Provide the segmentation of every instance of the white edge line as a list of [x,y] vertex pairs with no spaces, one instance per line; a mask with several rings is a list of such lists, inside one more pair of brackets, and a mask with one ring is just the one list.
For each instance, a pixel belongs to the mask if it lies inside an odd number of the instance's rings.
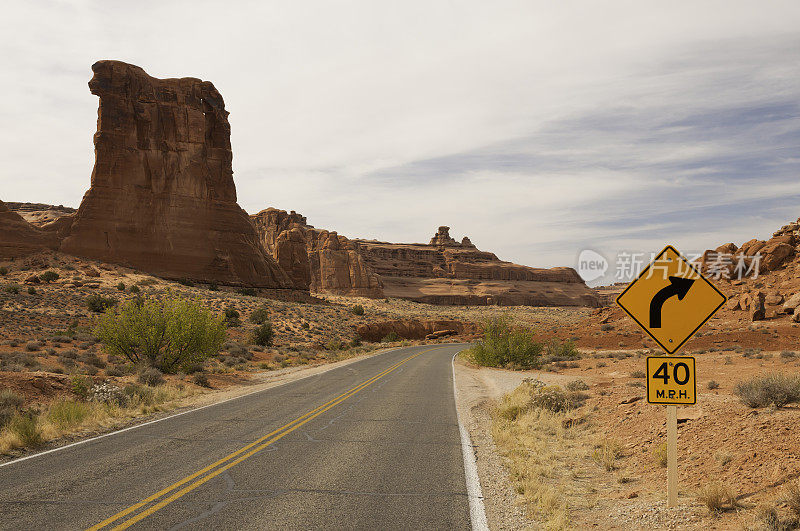
[[[269,390],[316,375],[323,374],[338,367],[329,367],[327,370],[303,376],[293,380],[289,380],[281,382],[276,385],[261,389],[195,408],[175,414],[145,422],[86,439],[48,450],[17,458],[7,462],[0,464],[1,468],[45,455],[63,450],[136,429],[191,413],[239,399]],[[357,361],[361,361],[409,347],[397,347]]]
[[455,358],[461,351],[454,353],[451,361],[453,377],[453,392],[455,401],[457,417],[460,435],[468,499],[469,503],[471,525],[473,531],[488,531],[489,529],[485,512],[484,500],[480,483],[475,456],[469,433],[462,421],[458,406],[458,398],[455,369]]

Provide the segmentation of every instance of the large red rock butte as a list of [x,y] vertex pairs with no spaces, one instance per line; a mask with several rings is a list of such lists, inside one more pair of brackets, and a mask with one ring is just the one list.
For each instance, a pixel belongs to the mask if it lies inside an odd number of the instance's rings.
[[262,242],[296,282],[307,282],[313,292],[377,297],[394,297],[435,304],[456,305],[577,305],[596,306],[599,302],[597,296],[571,268],[538,269],[499,260],[493,253],[478,250],[466,236],[459,242],[449,236],[449,227],[441,226],[428,244],[400,244],[348,238],[308,225],[303,215],[270,208],[252,216]]
[[155,79],[136,66],[117,61],[99,61],[92,66],[94,76],[89,84],[91,92],[100,97],[97,132],[94,137],[96,161],[88,190],[61,245],[64,253],[125,265],[168,278],[187,278],[199,281],[282,289],[295,288],[294,284],[259,243],[256,232],[247,215],[237,204],[231,164],[230,126],[222,97],[211,82],[194,78]]

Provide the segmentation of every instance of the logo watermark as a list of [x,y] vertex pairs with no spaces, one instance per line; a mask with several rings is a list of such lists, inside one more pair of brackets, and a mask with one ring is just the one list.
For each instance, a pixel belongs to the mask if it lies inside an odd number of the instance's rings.
[[[699,253],[688,253],[683,255],[693,266],[715,280],[741,280],[745,278],[758,278],[762,256],[758,253],[750,255],[706,251]],[[640,276],[643,270],[655,260],[657,252],[642,252],[620,251],[615,254],[613,277],[608,279],[620,283],[629,282]],[[590,282],[604,277],[609,269],[609,262],[604,256],[593,250],[585,249],[579,253],[576,271],[585,282]],[[660,273],[666,278],[668,265],[657,260],[648,270],[646,276],[650,277]],[[681,275],[689,266],[679,261],[677,274]]]

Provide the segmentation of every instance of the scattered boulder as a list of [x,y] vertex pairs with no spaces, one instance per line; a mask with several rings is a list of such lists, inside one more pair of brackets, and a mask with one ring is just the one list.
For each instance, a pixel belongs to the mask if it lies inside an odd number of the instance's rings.
[[783,311],[790,314],[794,313],[795,309],[800,306],[800,291],[790,297],[782,306]]
[[760,292],[751,293],[750,314],[751,321],[757,321],[764,320],[766,317],[764,302],[765,298],[764,294]]
[[762,256],[760,266],[760,271],[773,271],[777,269],[790,257],[794,255],[795,251],[794,247],[787,243],[773,239],[768,242],[760,251]]

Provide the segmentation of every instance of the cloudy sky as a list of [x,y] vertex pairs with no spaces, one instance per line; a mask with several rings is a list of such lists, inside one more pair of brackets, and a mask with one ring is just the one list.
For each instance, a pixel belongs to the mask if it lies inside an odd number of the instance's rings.
[[77,205],[89,184],[98,98],[89,93],[90,65],[98,59],[118,59],[139,65],[156,78],[191,76],[213,81],[224,97],[231,119],[235,178],[241,207],[252,213],[269,206],[302,212],[312,224],[352,236],[404,242],[427,241],[439,224],[508,260],[533,266],[575,265],[580,249],[592,248],[611,259],[621,250],[651,252],[670,242],[687,251],[766,236],[800,212],[800,2],[659,2],[479,1],[179,2],[137,1],[20,2],[6,7],[0,25],[2,98],[0,102],[0,199]]

